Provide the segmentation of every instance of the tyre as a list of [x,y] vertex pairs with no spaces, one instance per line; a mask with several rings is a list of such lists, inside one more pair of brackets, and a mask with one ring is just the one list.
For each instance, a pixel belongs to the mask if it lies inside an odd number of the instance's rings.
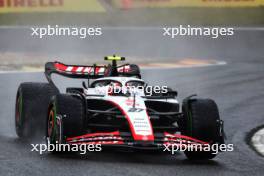
[[48,111],[48,107],[50,98],[58,93],[58,90],[54,87],[47,83],[32,83],[23,83],[19,86],[16,97],[15,118],[15,122],[16,132],[18,136],[23,139],[29,139],[34,137],[38,134],[44,137],[45,133],[46,120],[46,115]]
[[84,134],[84,129],[85,111],[85,107],[81,98],[66,94],[59,94],[53,97],[49,107],[49,111],[47,121],[47,128],[46,135],[49,140],[51,144],[61,143],[65,143],[67,137],[71,137],[78,136]]
[[[213,100],[209,99],[190,99],[184,101],[182,108],[184,116],[184,122],[180,125],[183,125],[182,129],[182,133],[187,136],[189,136],[202,141],[208,142],[211,144],[219,144],[223,143],[223,137],[220,133],[219,121],[220,121],[219,115],[218,108],[216,104]],[[185,151],[185,155],[186,155],[188,159],[202,160],[206,160],[214,158],[217,155],[212,151]]]
[[139,66],[134,64],[131,64],[130,67],[131,70],[130,71],[131,73],[130,74],[134,75],[138,78],[141,79],[141,72]]

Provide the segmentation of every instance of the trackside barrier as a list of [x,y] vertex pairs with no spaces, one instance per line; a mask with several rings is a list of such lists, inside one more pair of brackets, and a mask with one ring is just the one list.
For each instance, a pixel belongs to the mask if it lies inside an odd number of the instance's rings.
[[45,13],[52,12],[105,12],[104,8],[98,0],[0,0],[0,13],[21,13],[42,12],[47,12]]
[[112,5],[115,7],[123,9],[138,8],[143,8],[147,7],[152,8],[173,7],[257,7],[264,6],[264,0],[112,0]]

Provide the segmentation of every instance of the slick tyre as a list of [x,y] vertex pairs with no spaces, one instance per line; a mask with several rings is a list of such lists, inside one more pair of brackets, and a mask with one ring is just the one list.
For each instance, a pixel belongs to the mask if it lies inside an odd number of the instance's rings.
[[53,97],[49,107],[49,111],[47,121],[47,129],[46,134],[51,144],[62,143],[66,143],[66,138],[71,137],[78,136],[84,134],[85,107],[81,98],[66,94],[59,94]]
[[134,64],[132,64],[130,65],[131,73],[132,74],[141,79],[141,72],[139,66]]
[[47,83],[32,83],[23,83],[19,86],[16,97],[15,116],[15,122],[16,132],[18,136],[22,139],[30,139],[38,135],[43,136],[45,135],[46,117],[47,112],[48,114],[48,108],[49,102],[52,96],[58,94],[58,90],[54,87]]
[[[213,100],[209,99],[191,99],[183,102],[183,106],[182,108],[184,115],[184,121],[182,125],[184,125],[183,132],[184,135],[189,136],[202,141],[208,142],[211,144],[218,144],[223,142],[223,138],[220,134],[219,129],[219,119],[220,121],[219,115],[218,108],[216,104]],[[186,155],[188,159],[195,160],[207,160],[212,159],[217,155],[212,151],[185,151],[185,155]]]

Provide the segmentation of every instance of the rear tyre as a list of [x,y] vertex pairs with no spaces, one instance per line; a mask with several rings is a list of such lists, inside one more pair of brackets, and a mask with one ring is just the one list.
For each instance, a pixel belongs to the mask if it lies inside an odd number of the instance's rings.
[[141,79],[141,72],[139,66],[134,64],[131,64],[130,67],[131,71],[130,71],[133,76],[134,74],[137,78]]
[[15,120],[16,132],[19,138],[25,139],[29,139],[34,137],[38,134],[44,137],[45,133],[46,120],[46,115],[48,111],[48,107],[51,96],[58,94],[58,90],[54,87],[47,83],[32,83],[23,83],[19,86],[16,97]]
[[[207,142],[211,144],[221,144],[224,140],[222,134],[220,134],[219,121],[220,121],[218,109],[216,104],[213,100],[209,99],[190,99],[183,102],[183,109],[184,117],[182,133],[187,136],[188,136]],[[186,155],[188,159],[195,160],[206,160],[214,158],[217,155],[212,151],[185,151],[185,155]]]
[[[50,106],[47,121],[47,128],[46,135],[49,140],[50,143],[53,144],[59,143],[60,144],[65,144],[68,137],[73,137],[78,136],[84,134],[84,129],[85,111],[84,107],[85,107],[81,98],[66,94],[59,94],[55,96],[54,96],[50,104]],[[63,152],[65,151],[55,151],[51,153],[58,153]]]

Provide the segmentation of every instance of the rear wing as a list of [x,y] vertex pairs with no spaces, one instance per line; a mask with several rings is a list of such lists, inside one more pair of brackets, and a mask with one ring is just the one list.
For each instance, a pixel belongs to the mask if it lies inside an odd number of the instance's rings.
[[[108,66],[104,65],[104,66],[93,65],[89,66],[85,65],[67,65],[60,62],[54,61],[56,62],[47,62],[45,65],[45,75],[49,83],[53,84],[55,86],[51,78],[51,74],[56,74],[71,78],[90,79],[94,79],[111,76],[135,76],[141,78],[140,72],[138,67],[132,64],[126,64],[119,66],[117,66],[116,62],[116,58],[120,57],[113,57],[114,59],[112,65],[109,64]],[[123,60],[122,56],[119,60]]]
[[90,79],[95,79],[99,78],[104,77],[107,67],[105,66],[99,66],[95,65],[91,66],[75,65],[66,65],[62,63],[58,62],[49,62],[45,64],[45,75],[47,79],[51,84],[52,82],[51,76],[54,72],[54,74],[58,74],[63,76],[71,78]]

